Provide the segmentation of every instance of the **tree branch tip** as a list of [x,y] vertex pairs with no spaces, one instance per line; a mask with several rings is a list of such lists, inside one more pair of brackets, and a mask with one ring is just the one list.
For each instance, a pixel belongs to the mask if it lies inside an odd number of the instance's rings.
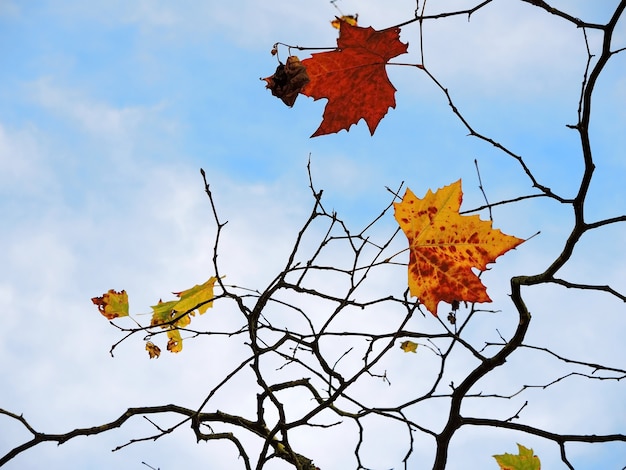
[[535,237],[541,234],[541,231],[538,231],[532,235],[523,241],[525,241],[525,242],[530,240]]

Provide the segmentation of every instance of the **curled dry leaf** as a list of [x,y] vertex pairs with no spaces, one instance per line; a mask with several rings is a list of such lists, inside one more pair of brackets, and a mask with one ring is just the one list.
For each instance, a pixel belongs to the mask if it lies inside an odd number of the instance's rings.
[[145,348],[148,352],[150,359],[159,357],[161,352],[160,348],[151,342],[151,341],[147,341]]
[[281,99],[287,106],[292,107],[295,102],[297,97],[301,90],[309,81],[306,69],[302,64],[297,56],[291,56],[287,58],[286,64],[279,63],[274,75],[261,79],[266,81],[266,88],[270,89],[273,95]]

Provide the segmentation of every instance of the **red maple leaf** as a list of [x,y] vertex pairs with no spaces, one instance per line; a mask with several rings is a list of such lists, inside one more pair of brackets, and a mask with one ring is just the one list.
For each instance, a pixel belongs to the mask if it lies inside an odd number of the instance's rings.
[[384,67],[390,59],[407,52],[408,45],[399,41],[400,27],[377,31],[370,27],[364,28],[342,22],[336,50],[327,52],[313,54],[311,58],[302,60],[311,81],[300,92],[315,99],[327,98],[328,102],[325,108],[321,125],[311,137],[338,132],[343,129],[349,130],[350,126],[358,122],[361,118],[365,120],[372,135],[389,108],[395,108],[395,89],[389,80]]

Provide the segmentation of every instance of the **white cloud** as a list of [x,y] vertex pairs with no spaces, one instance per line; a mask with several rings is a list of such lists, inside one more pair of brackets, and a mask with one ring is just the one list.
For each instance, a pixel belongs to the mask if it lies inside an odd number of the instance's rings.
[[52,196],[58,192],[58,186],[51,174],[46,146],[47,142],[46,136],[33,126],[28,126],[24,128],[13,128],[0,123],[0,192],[5,195],[6,210],[14,210],[18,208],[20,203],[24,203],[24,198],[28,199],[32,193],[35,197]]
[[68,119],[80,129],[96,136],[119,141],[123,140],[128,141],[141,126],[146,126],[148,122],[154,123],[154,118],[162,109],[164,105],[156,105],[149,107],[136,106],[114,107],[104,102],[99,102],[79,91],[70,89],[54,84],[50,78],[41,78],[29,84],[26,88],[32,100],[38,105],[55,113],[64,118]]

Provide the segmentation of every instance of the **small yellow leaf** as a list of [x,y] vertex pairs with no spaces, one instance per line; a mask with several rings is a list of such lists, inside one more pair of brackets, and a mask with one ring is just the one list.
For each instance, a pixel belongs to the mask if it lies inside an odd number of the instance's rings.
[[353,26],[357,26],[358,14],[354,14],[356,15],[345,15],[340,17],[336,17],[335,19],[331,21],[331,25],[336,29],[340,29],[342,21],[343,22],[347,23]]
[[167,350],[173,353],[177,353],[182,351],[183,346],[183,342],[182,338],[178,329],[171,329],[167,331],[167,335],[169,339],[167,345]]
[[496,460],[501,470],[540,470],[541,466],[539,458],[534,454],[532,449],[528,449],[522,445],[518,444],[519,454],[515,455],[506,453],[501,455],[495,455],[493,456]]
[[111,289],[100,297],[95,297],[91,299],[94,304],[97,305],[99,312],[109,320],[120,317],[129,316],[129,311],[128,296],[125,290],[118,292],[112,289]]
[[418,346],[418,344],[408,340],[401,343],[400,348],[406,352],[411,352],[416,353],[416,350]]
[[150,359],[159,357],[161,352],[160,348],[152,343],[152,342],[148,341],[146,344],[145,348],[148,352]]

